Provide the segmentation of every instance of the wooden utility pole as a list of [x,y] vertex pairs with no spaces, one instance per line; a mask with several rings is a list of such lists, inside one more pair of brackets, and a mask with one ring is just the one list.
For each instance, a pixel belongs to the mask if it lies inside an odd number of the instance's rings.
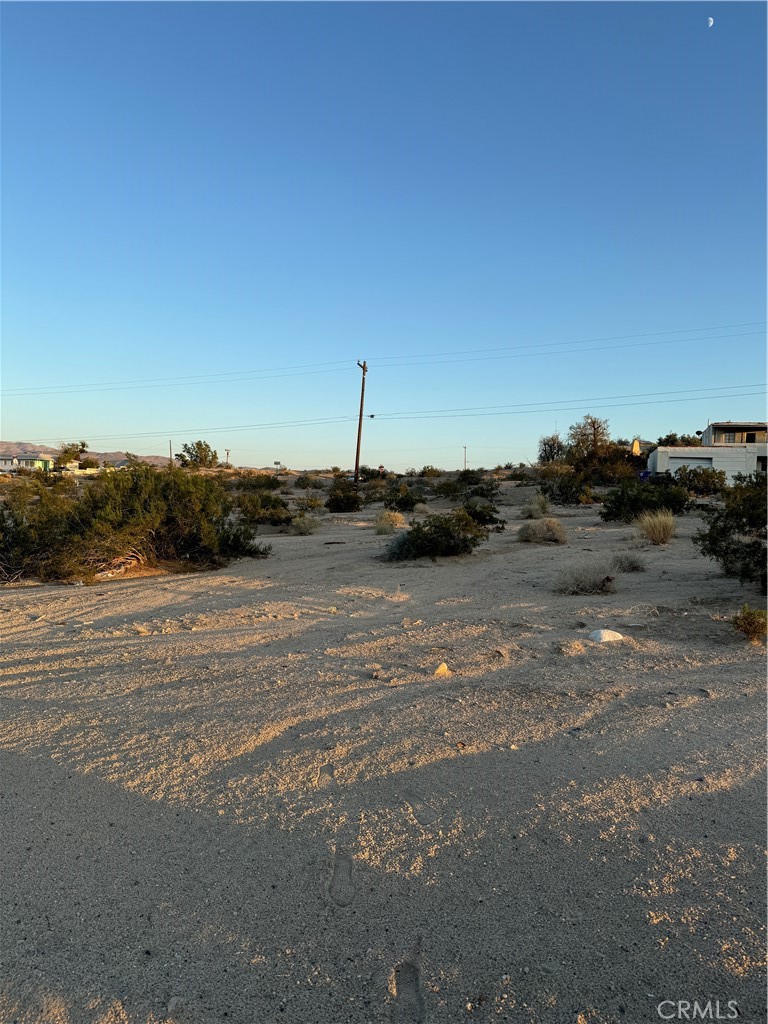
[[355,459],[354,480],[355,488],[357,489],[359,477],[360,454],[362,433],[364,402],[365,386],[367,370],[367,364],[365,360],[361,363],[358,359],[357,365],[362,369],[361,395],[360,402],[359,423],[357,437],[356,455]]

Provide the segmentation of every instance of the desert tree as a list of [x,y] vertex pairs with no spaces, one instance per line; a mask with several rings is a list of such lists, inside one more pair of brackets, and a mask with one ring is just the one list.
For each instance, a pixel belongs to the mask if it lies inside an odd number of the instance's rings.
[[538,461],[542,464],[564,460],[567,453],[567,446],[558,432],[540,437],[539,444]]
[[218,465],[218,453],[206,442],[201,440],[183,445],[181,453],[176,453],[175,457],[181,467],[193,469],[214,468]]

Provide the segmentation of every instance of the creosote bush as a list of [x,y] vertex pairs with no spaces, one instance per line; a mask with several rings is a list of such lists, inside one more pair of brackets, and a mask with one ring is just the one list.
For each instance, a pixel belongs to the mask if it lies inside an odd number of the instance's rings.
[[505,528],[505,522],[497,516],[499,510],[493,503],[484,497],[474,496],[467,499],[462,508],[471,516],[474,521],[482,526],[490,528],[495,532],[502,532]]
[[634,523],[641,537],[656,545],[665,545],[675,536],[676,530],[675,518],[671,511],[663,509],[656,511],[649,511],[640,515]]
[[176,468],[159,471],[143,463],[117,472],[102,471],[80,490],[54,482],[49,486],[40,480],[20,481],[3,491],[0,509],[0,578],[36,577],[43,580],[89,578],[123,560],[153,565],[161,561],[184,561],[191,565],[218,566],[235,556],[265,557],[271,549],[254,544],[255,528],[237,515],[235,503],[215,477],[192,474]]
[[756,583],[762,593],[766,593],[767,582],[766,565],[766,474],[737,475],[732,486],[722,493],[723,503],[720,507],[702,511],[708,527],[694,536],[694,541],[705,555],[718,561],[724,573],[739,579],[741,583]]
[[672,514],[681,514],[691,506],[688,493],[684,488],[667,482],[653,483],[633,479],[622,482],[618,488],[610,491],[603,499],[603,506],[599,513],[604,521],[621,521],[629,523],[645,512],[652,512],[666,509]]
[[324,503],[321,497],[308,495],[296,498],[294,502],[297,511],[301,513],[317,511],[324,507]]
[[735,629],[742,633],[752,642],[757,642],[765,638],[768,631],[768,613],[763,609],[752,608],[748,604],[744,604],[740,612],[732,618],[732,622]]
[[315,490],[319,490],[323,489],[325,485],[325,481],[321,478],[314,477],[308,474],[301,474],[294,479],[294,488],[302,490],[307,490],[311,489]]
[[420,500],[421,495],[413,492],[406,484],[400,484],[392,487],[384,496],[384,504],[386,509],[402,512],[412,512]]
[[428,516],[420,523],[414,524],[409,531],[404,532],[393,538],[382,557],[385,561],[412,559],[424,557],[453,556],[469,554],[481,543],[489,538],[489,530],[476,523],[462,508],[448,513]]
[[541,492],[535,494],[531,500],[521,508],[520,513],[521,517],[525,519],[539,519],[546,516],[550,508],[550,503],[545,493]]
[[404,528],[407,524],[405,518],[402,513],[391,510],[387,510],[380,513],[377,517],[374,525],[376,533],[380,535],[390,535],[394,533],[396,529]]
[[589,561],[566,568],[559,576],[555,588],[555,592],[566,595],[583,595],[607,593],[615,592],[614,579],[604,566]]
[[567,534],[565,528],[558,520],[550,518],[536,520],[523,524],[518,531],[517,539],[522,542],[541,544],[549,543],[562,544],[567,543]]
[[354,484],[341,475],[336,475],[326,501],[326,508],[332,512],[339,513],[360,511],[362,504],[362,499],[355,489]]
[[634,573],[646,571],[646,564],[640,557],[630,552],[622,552],[613,556],[610,565],[611,570],[620,573]]

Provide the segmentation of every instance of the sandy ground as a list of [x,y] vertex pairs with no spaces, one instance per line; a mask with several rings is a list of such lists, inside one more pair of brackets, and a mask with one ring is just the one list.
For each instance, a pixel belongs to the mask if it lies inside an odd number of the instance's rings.
[[[632,549],[631,527],[602,524],[593,509],[567,510],[568,546],[546,548],[516,542],[516,508],[525,495],[509,489],[503,510],[509,527],[468,558],[385,564],[375,558],[387,542],[370,528],[376,508],[359,515],[327,515],[315,536],[275,536],[269,560],[237,562],[216,573],[120,580],[91,587],[15,586],[0,591],[4,643],[1,796],[4,906],[0,1021],[28,1024],[350,1024],[495,1021],[589,1024],[658,1022],[662,1000],[721,1004],[736,1000],[742,1022],[764,1020],[764,649],[750,645],[727,621],[744,600],[765,604],[696,552],[690,539],[699,521],[687,516],[670,547],[644,549],[647,572],[617,577],[617,593],[590,598],[555,596],[553,580],[568,563]],[[587,635],[601,626],[620,631],[624,642],[596,645]],[[453,674],[434,676],[443,661]]]

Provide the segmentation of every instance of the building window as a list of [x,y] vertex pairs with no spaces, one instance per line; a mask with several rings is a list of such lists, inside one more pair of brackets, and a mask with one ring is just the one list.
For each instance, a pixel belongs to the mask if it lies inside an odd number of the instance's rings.
[[722,443],[735,443],[736,437],[735,432],[723,432],[722,437]]
[[756,443],[756,433],[752,432],[748,432],[745,437],[746,443]]

